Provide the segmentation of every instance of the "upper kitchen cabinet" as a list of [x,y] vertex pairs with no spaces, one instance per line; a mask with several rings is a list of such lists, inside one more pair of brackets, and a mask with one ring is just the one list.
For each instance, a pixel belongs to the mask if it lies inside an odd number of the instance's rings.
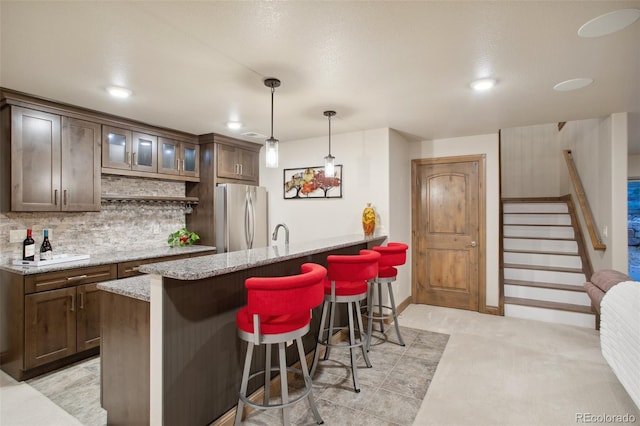
[[259,178],[259,150],[262,145],[250,144],[254,146],[239,145],[240,141],[236,141],[223,137],[216,136],[217,177],[222,178],[245,181],[248,183],[257,185]]
[[156,173],[158,171],[157,160],[157,155],[158,137],[151,135],[110,126],[103,126],[102,166],[108,168]]
[[195,177],[199,177],[199,146],[194,143],[182,142],[172,139],[161,137],[158,140],[159,145],[158,160],[158,170],[159,174],[177,175]]
[[10,151],[10,210],[16,211],[100,211],[100,124],[71,118],[38,110],[17,106],[3,109],[3,123],[8,123],[9,135],[3,135],[3,152]]

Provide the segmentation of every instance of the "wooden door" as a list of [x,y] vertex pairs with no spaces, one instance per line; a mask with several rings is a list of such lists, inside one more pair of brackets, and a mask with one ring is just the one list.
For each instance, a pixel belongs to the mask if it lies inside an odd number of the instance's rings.
[[481,192],[481,180],[484,176],[482,169],[483,157],[457,157],[427,160],[414,160],[412,165],[413,183],[412,218],[413,238],[413,291],[415,303],[419,303],[477,311],[479,307],[479,283],[484,284],[484,279],[481,275],[480,254],[484,244],[484,212],[484,196]]
[[62,117],[62,211],[100,211],[101,207],[101,128],[101,124],[70,118]]
[[86,284],[77,287],[77,352],[96,347],[100,345],[100,291],[97,287],[97,284]]
[[76,350],[76,317],[75,302],[76,288],[72,287],[25,295],[25,370],[74,354]]
[[20,107],[12,107],[11,136],[11,211],[60,211],[61,149],[61,116]]

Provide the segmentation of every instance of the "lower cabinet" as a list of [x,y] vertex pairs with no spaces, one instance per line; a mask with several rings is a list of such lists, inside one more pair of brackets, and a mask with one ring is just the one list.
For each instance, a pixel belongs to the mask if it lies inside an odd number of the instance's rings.
[[72,287],[32,294],[25,296],[25,369],[30,369],[71,355],[76,352],[76,317],[75,306],[76,288]]
[[[29,370],[89,349],[100,346],[100,315],[99,292],[96,282],[29,294],[24,295],[25,309],[24,369]],[[106,268],[111,271],[102,281],[115,278],[115,266]],[[77,269],[65,279],[79,276]],[[58,272],[51,282],[61,280]],[[84,272],[81,276],[90,275]]]

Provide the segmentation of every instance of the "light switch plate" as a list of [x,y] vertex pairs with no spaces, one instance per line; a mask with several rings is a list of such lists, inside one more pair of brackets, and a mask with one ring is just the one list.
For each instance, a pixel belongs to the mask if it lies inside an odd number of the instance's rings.
[[22,242],[26,237],[26,229],[23,229],[19,230],[10,230],[9,233],[9,243],[15,243]]

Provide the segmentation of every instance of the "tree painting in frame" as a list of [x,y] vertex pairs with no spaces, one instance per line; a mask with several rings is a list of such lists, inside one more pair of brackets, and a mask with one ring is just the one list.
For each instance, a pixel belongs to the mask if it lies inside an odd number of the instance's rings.
[[342,198],[342,165],[336,165],[334,177],[326,177],[324,171],[324,166],[319,166],[291,169],[284,169],[284,199],[302,199],[325,198]]

